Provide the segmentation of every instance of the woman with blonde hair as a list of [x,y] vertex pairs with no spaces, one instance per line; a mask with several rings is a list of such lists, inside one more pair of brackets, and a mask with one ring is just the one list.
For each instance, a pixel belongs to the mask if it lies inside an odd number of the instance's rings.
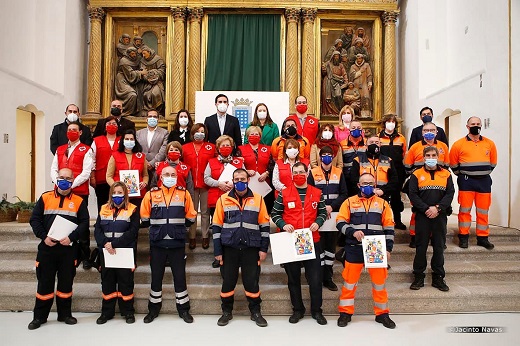
[[339,124],[335,126],[334,134],[337,141],[340,142],[345,139],[350,135],[350,122],[355,120],[355,111],[351,106],[347,105],[340,110],[339,115]]

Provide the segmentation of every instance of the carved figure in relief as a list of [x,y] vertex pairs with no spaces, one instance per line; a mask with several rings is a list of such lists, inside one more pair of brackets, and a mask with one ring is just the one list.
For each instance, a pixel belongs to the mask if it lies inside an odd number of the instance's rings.
[[164,113],[164,104],[165,94],[164,83],[166,75],[166,66],[163,59],[158,55],[156,54],[154,50],[146,46],[142,46],[142,51],[143,57],[140,62],[141,63],[142,88],[143,116],[146,116],[146,111],[153,109],[157,110],[162,116]]
[[117,55],[119,59],[125,56],[128,48],[132,47],[130,34],[129,35],[125,33],[120,37],[119,42],[116,47],[117,51]]
[[369,56],[368,50],[363,46],[363,40],[360,38],[355,38],[353,42],[353,46],[348,50],[348,62],[347,71],[350,71],[351,66],[355,63],[356,59],[357,54],[362,54],[364,57],[364,61],[368,63],[370,61]]
[[322,96],[324,100],[322,107],[322,112],[327,115],[338,115],[340,110],[343,106],[342,89],[346,88],[348,81],[348,77],[347,72],[340,59],[340,51],[334,51],[329,61],[322,66],[322,74],[324,75],[322,87]]
[[348,26],[344,28],[344,33],[340,35],[340,39],[341,39],[343,43],[342,47],[344,50],[348,50],[351,47],[353,38],[353,28],[350,26]]
[[345,50],[342,48],[343,42],[341,39],[336,39],[333,46],[329,47],[329,48],[325,55],[323,59],[323,65],[330,61],[331,58],[334,51],[339,51],[341,55],[341,53]]
[[115,94],[117,99],[123,101],[123,115],[134,115],[140,107],[138,107],[139,99],[139,94],[141,75],[139,59],[137,54],[137,50],[135,47],[131,47],[126,50],[126,55],[121,58],[118,63],[117,72],[115,79]]
[[354,38],[361,38],[363,42],[363,46],[368,50],[366,51],[370,51],[371,47],[371,44],[370,39],[366,33],[364,28],[362,27],[358,27],[356,31],[356,34]]
[[346,105],[350,106],[354,111],[355,114],[359,115],[361,104],[361,97],[358,89],[356,88],[355,87],[353,82],[349,82],[347,88],[344,93],[343,95],[343,99]]
[[358,89],[360,94],[360,100],[361,106],[360,117],[363,119],[368,119],[372,117],[372,100],[371,95],[373,84],[373,78],[371,69],[369,64],[365,62],[363,54],[358,54],[356,57],[356,62],[351,67],[349,74],[349,80],[354,83],[354,87]]

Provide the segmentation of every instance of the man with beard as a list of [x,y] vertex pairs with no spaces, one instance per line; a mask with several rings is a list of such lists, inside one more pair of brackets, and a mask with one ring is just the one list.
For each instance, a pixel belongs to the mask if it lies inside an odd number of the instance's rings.
[[142,37],[138,36],[134,36],[133,41],[133,45],[137,50],[137,51],[139,58],[142,57],[142,53],[143,43]]
[[117,74],[115,80],[115,94],[117,98],[123,102],[123,115],[131,115],[136,114],[138,101],[138,92],[137,88],[143,74],[143,71],[139,71],[139,61],[136,47],[131,47],[126,50],[126,55],[121,58],[118,65]]
[[356,35],[354,39],[359,38],[361,39],[363,43],[363,48],[364,46],[367,50],[368,51],[370,50],[371,46],[370,38],[366,35],[365,30],[363,27],[359,27],[356,31]]
[[344,51],[343,46],[343,41],[340,39],[336,39],[333,46],[330,47],[325,55],[323,60],[323,64],[325,64],[329,62],[332,56],[335,51],[339,51],[340,53]]
[[116,47],[117,51],[118,58],[122,58],[126,55],[127,51],[128,48],[132,47],[130,35],[124,33],[119,40],[119,42]]
[[334,51],[330,60],[322,66],[322,73],[324,76],[322,88],[322,93],[324,100],[322,107],[322,111],[324,114],[337,115],[342,107],[343,106],[342,89],[346,88],[348,81],[347,71],[346,71],[344,66],[340,62],[340,51]]
[[355,38],[353,41],[353,45],[348,49],[347,54],[348,59],[347,72],[350,71],[351,66],[355,63],[358,54],[362,54],[364,58],[365,62],[369,62],[369,54],[367,50],[363,45],[363,40],[360,38]]
[[360,118],[371,118],[372,114],[372,104],[371,93],[373,84],[372,73],[370,65],[366,62],[365,62],[363,54],[357,54],[356,58],[356,62],[351,66],[349,76],[349,80],[354,83],[354,87],[358,89],[361,97],[361,105]]
[[345,26],[344,32],[340,37],[343,43],[342,48],[346,50],[347,50],[351,47],[353,38],[353,28],[349,26],[347,26],[346,28]]
[[144,45],[142,48],[143,59],[141,59],[142,78],[144,81],[142,92],[143,101],[143,107],[142,111],[156,110],[162,115],[164,111],[164,100],[165,94],[164,83],[166,75],[166,67],[163,59],[156,54],[154,50]]

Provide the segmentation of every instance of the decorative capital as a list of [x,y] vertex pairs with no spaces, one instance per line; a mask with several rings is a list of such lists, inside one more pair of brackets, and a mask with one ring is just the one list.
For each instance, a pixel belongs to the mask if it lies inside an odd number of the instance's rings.
[[185,20],[187,16],[187,8],[183,7],[171,7],[170,9],[173,17],[174,19],[174,21],[185,21]]
[[399,14],[399,11],[393,11],[389,12],[385,11],[382,15],[382,18],[384,25],[395,25],[397,18]]
[[100,7],[91,7],[89,4],[87,7],[88,11],[89,17],[92,21],[98,20],[96,21],[102,21],[105,15],[105,11]]
[[314,23],[314,21],[316,18],[317,12],[317,8],[305,8],[307,9],[302,9],[301,14],[302,18],[304,23]]
[[203,9],[201,8],[192,8],[188,9],[188,20],[191,22],[201,22],[203,15]]
[[298,22],[300,18],[300,9],[294,8],[289,8],[285,9],[285,15],[287,22]]

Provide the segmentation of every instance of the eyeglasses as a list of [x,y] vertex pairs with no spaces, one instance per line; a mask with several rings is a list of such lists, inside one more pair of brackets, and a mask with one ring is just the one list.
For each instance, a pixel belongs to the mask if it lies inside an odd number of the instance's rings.
[[360,186],[375,186],[375,184],[373,183],[366,182],[364,183],[360,183]]

